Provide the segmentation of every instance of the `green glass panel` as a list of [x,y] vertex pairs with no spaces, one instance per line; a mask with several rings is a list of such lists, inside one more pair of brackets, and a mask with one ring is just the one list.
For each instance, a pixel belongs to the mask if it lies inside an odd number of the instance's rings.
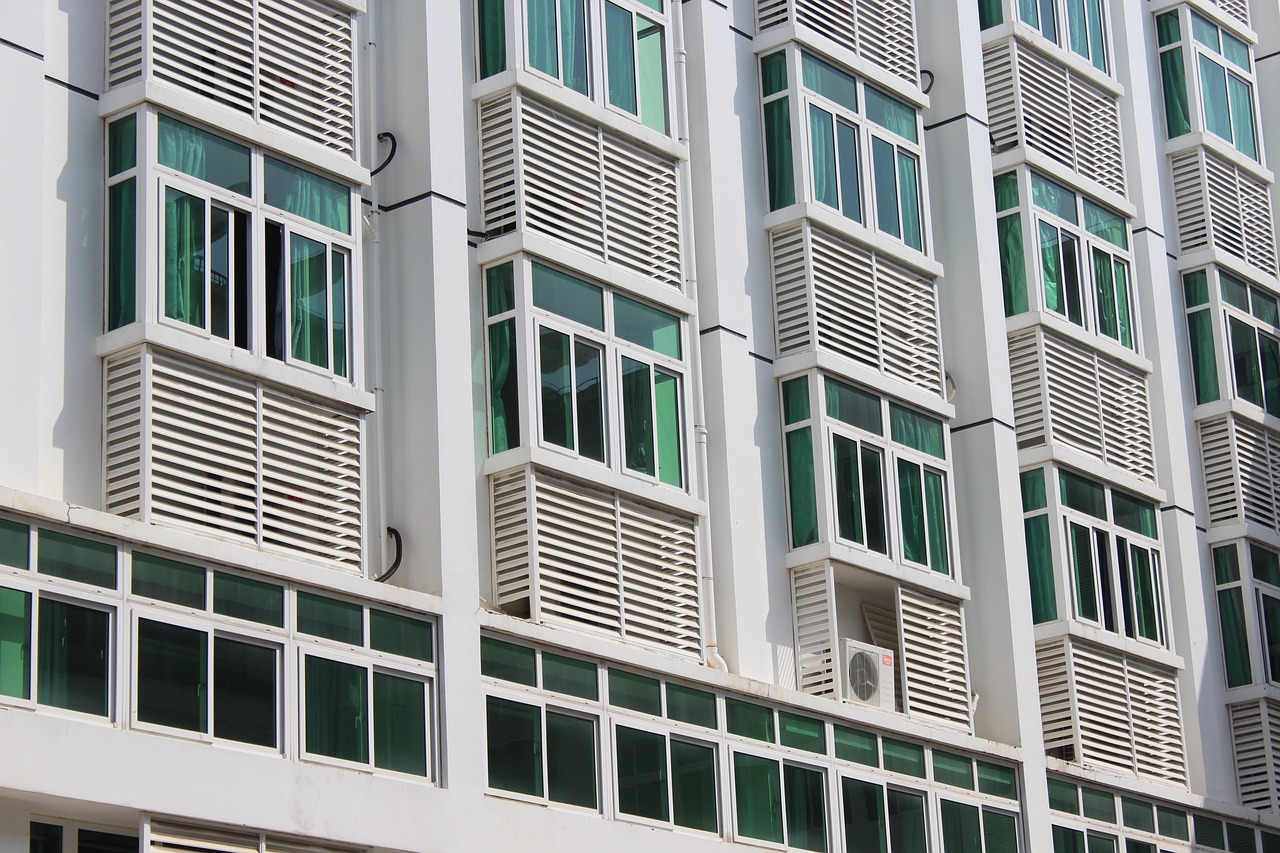
[[363,608],[358,604],[324,597],[300,590],[297,595],[297,628],[299,632],[355,645],[364,645]]
[[902,217],[903,239],[907,246],[919,250],[923,250],[923,240],[920,209],[918,165],[917,158],[899,150],[898,157],[898,178]]
[[651,367],[647,364],[622,356],[622,382],[624,457],[625,468],[651,476],[657,475],[653,416],[654,412]]
[[1233,74],[1227,74],[1227,91],[1231,120],[1231,133],[1236,149],[1246,156],[1254,160],[1258,160],[1258,152],[1253,110],[1253,92],[1250,84]]
[[1280,853],[1280,835],[1264,832],[1261,833],[1262,843],[1262,853]]
[[488,785],[492,788],[535,796],[543,796],[542,731],[541,710],[537,707],[489,696],[486,700],[486,736]]
[[142,721],[192,731],[207,732],[207,670],[208,636],[205,632],[144,619],[138,622],[137,679],[137,717]]
[[1087,853],[1117,853],[1117,839],[1109,836],[1098,835],[1091,833],[1087,836]]
[[1229,336],[1231,343],[1232,363],[1237,396],[1253,404],[1262,407],[1264,400],[1264,394],[1257,343],[1257,333],[1254,328],[1235,317],[1228,317]]
[[921,466],[905,459],[899,458],[897,467],[903,554],[904,560],[928,566],[928,552],[924,497],[921,474]]
[[1014,172],[1006,172],[993,178],[996,206],[997,213],[1017,207],[1020,199],[1018,173]]
[[880,763],[878,738],[875,734],[838,725],[834,725],[833,729],[835,754],[837,758],[872,767],[878,767]]
[[[577,433],[578,451],[582,456],[601,462],[605,462],[605,430],[604,399],[602,383],[603,353],[601,348],[581,340],[574,340],[575,403],[577,412]],[[659,416],[659,440],[664,438],[662,411],[660,407]],[[663,403],[661,375],[659,376],[659,405]]]
[[1128,235],[1125,218],[1121,215],[1095,204],[1087,199],[1083,199],[1084,218],[1086,231],[1122,249],[1128,249]]
[[924,493],[926,516],[926,533],[929,555],[928,564],[933,571],[943,574],[950,574],[949,556],[949,543],[947,534],[945,484],[940,473],[926,469],[924,473]]
[[1127,828],[1148,832],[1155,832],[1155,825],[1153,807],[1150,803],[1126,797],[1121,797],[1123,824]]
[[24,699],[30,699],[31,637],[31,594],[24,592],[0,587],[0,695]]
[[78,829],[77,834],[77,842],[76,853],[137,853],[139,840],[135,837],[82,829]]
[[718,724],[717,720],[716,699],[714,694],[693,688],[667,682],[665,686],[667,706],[667,715],[670,719],[710,728],[716,728]]
[[554,329],[539,327],[539,381],[541,393],[541,415],[542,437],[545,442],[573,450],[575,445],[573,406],[574,396],[570,336]]
[[858,444],[844,436],[832,434],[833,468],[837,533],[842,538],[862,543],[864,539],[859,463]]
[[884,473],[882,454],[877,450],[865,445],[861,449],[861,475],[863,506],[866,528],[866,544],[872,550],[882,554],[888,554]]
[[1060,231],[1055,225],[1039,220],[1038,227],[1040,241],[1041,271],[1046,309],[1064,315],[1066,311],[1064,288],[1065,285]]
[[963,788],[967,790],[973,790],[975,786],[973,763],[970,758],[946,752],[935,748],[932,753],[932,757],[934,780],[939,783]]
[[1039,29],[1039,15],[1036,0],[1017,0],[1020,19],[1034,28]]
[[977,764],[977,786],[979,792],[1013,800],[1018,799],[1018,788],[1016,772],[1014,768],[990,763],[979,760]]
[[813,851],[827,851],[826,807],[823,772],[787,764],[783,768],[785,799],[787,844],[792,848]]
[[737,813],[737,834],[744,837],[759,839],[780,844],[784,843],[780,769],[777,761],[739,753],[733,755],[735,798]]
[[887,793],[888,815],[892,853],[927,853],[925,809],[925,798],[920,795],[890,789]]
[[842,808],[847,845],[850,850],[857,850],[863,853],[888,853],[887,824],[884,803],[884,793],[881,785],[845,777],[841,779],[842,797]]
[[1117,821],[1115,796],[1109,792],[1086,787],[1082,787],[1081,791],[1082,811],[1085,817],[1113,824]]
[[1212,554],[1214,566],[1216,583],[1222,584],[1240,580],[1240,571],[1238,550],[1236,544],[1232,544],[1214,548]]
[[943,800],[940,804],[941,808],[943,848],[944,853],[982,853],[981,823],[979,809],[975,806]]
[[1217,595],[1227,683],[1228,687],[1242,686],[1252,682],[1252,674],[1246,630],[1242,590],[1238,587],[1217,590]]
[[29,853],[63,853],[63,826],[33,822],[29,826]]
[[795,188],[792,156],[792,138],[788,98],[783,97],[763,105],[769,210],[775,210],[795,203]]
[[0,564],[20,569],[25,569],[29,568],[30,528],[25,524],[6,519],[0,519]]
[[345,253],[335,250],[330,254],[331,268],[330,287],[331,299],[333,370],[336,375],[348,377],[347,340],[347,257]]
[[1059,470],[1060,499],[1064,505],[1103,520],[1107,519],[1105,490],[1102,485],[1065,470]]
[[370,634],[370,645],[372,649],[428,662],[433,661],[433,649],[432,626],[427,622],[398,614],[372,608],[369,612]]
[[634,115],[638,115],[636,84],[634,31],[631,12],[607,1],[605,11],[606,72],[608,99],[610,104]]
[[1209,48],[1215,53],[1220,53],[1221,51],[1218,27],[1214,24],[1192,10],[1191,16],[1192,24],[1192,35],[1194,39]]
[[1172,139],[1190,132],[1191,126],[1183,51],[1180,46],[1159,53],[1163,97],[1165,110],[1167,136]]
[[978,6],[979,14],[980,28],[984,30],[998,25],[1003,23],[1003,4],[1002,0],[979,0]]
[[[614,300],[615,333],[621,338],[677,360],[682,358],[679,319],[673,315],[620,295],[615,295]],[[536,299],[536,282],[535,278],[535,303]]]
[[1245,312],[1250,312],[1250,304],[1249,293],[1247,285],[1239,280],[1224,273],[1220,273],[1219,277],[1220,283],[1220,291],[1223,301]]
[[1179,16],[1176,10],[1158,15],[1156,21],[1158,40],[1158,45],[1162,47],[1172,44],[1181,40]]
[[589,719],[548,711],[546,717],[547,739],[547,788],[549,798],[554,801],[592,809],[597,808],[596,759],[596,744],[595,723]]
[[679,378],[661,370],[654,370],[654,397],[656,421],[656,439],[658,454],[658,477],[661,482],[677,487],[683,487],[682,435],[680,409]]
[[327,246],[323,243],[294,233],[289,235],[290,259],[290,350],[292,358],[323,368],[329,368],[329,342],[330,332],[328,291]]
[[505,0],[480,0],[477,4],[478,27],[480,44],[479,53],[479,78],[483,79],[505,70],[507,65],[506,51]]
[[827,751],[824,725],[822,721],[785,711],[779,711],[778,718],[779,742],[784,746],[825,755]]
[[112,589],[117,589],[116,547],[112,544],[93,541],[53,531],[41,530],[38,537],[38,569],[40,573]]
[[213,610],[217,614],[283,628],[284,593],[282,587],[274,584],[219,572],[215,572],[213,582]]
[[812,177],[815,201],[834,207],[839,207],[839,192],[837,172],[837,157],[835,147],[835,124],[832,114],[810,103],[809,113]]
[[827,415],[849,425],[871,432],[877,435],[883,435],[882,411],[880,398],[873,394],[861,390],[834,379],[829,378],[825,380],[825,403]]
[[492,452],[496,454],[518,446],[520,442],[519,402],[519,358],[517,348],[515,322],[512,318],[488,326],[489,385]]
[[487,305],[487,316],[491,317],[514,309],[514,273],[513,262],[509,261],[486,270]]
[[942,421],[937,419],[905,408],[895,403],[890,403],[891,438],[895,441],[940,459],[946,459]]
[[623,726],[618,726],[615,733],[618,810],[623,813],[666,822],[669,815],[667,771],[666,739],[660,734],[641,731]]
[[674,822],[680,826],[715,833],[718,829],[715,750],[709,747],[674,740],[670,740],[672,798]]
[[306,655],[305,660],[305,748],[307,752],[362,763],[368,762],[368,671],[363,667]]
[[278,651],[274,648],[242,642],[217,636],[214,641],[214,705],[213,734],[220,738],[269,747],[278,747],[277,733],[278,719],[277,695],[279,690]]
[[983,837],[985,853],[1018,853],[1018,844],[1017,819],[1012,815],[983,809],[982,814]]
[[1206,129],[1228,142],[1232,142],[1232,129],[1228,99],[1227,74],[1223,66],[1200,53],[1199,58],[1200,83]]
[[1052,827],[1053,853],[1085,853],[1085,837],[1083,832],[1065,827],[1056,825]]
[[267,204],[345,234],[350,234],[350,191],[347,186],[268,156],[264,158],[265,168],[264,200]]
[[1231,824],[1226,824],[1227,848],[1232,853],[1256,853],[1256,839],[1254,829],[1250,826]]
[[1195,815],[1194,819],[1195,841],[1197,845],[1225,851],[1226,845],[1223,822],[1203,815]]
[[1056,215],[1074,224],[1078,224],[1077,198],[1074,192],[1038,173],[1033,171],[1031,177],[1032,200],[1033,204]]
[[1077,786],[1064,780],[1049,778],[1047,782],[1049,803],[1051,809],[1062,812],[1076,815],[1080,814],[1079,792]]
[[888,771],[906,774],[918,778],[926,778],[926,767],[923,747],[917,744],[902,741],[887,737],[882,738],[883,763],[884,769]]
[[486,676],[529,686],[537,686],[536,653],[533,649],[490,637],[481,637],[481,673]]
[[1099,622],[1099,608],[1097,582],[1094,567],[1094,555],[1091,531],[1088,527],[1071,522],[1069,526],[1069,554],[1074,576],[1074,582],[1077,598],[1077,613],[1081,618]]
[[603,289],[570,275],[535,262],[532,266],[533,296],[534,306],[598,330],[604,329]]
[[250,195],[250,152],[248,148],[162,114],[158,126],[158,160],[160,164],[245,196]]
[[1213,317],[1209,309],[1188,313],[1188,320],[1194,385],[1197,405],[1217,400],[1220,396],[1213,333]]
[[136,236],[137,178],[130,177],[108,188],[107,213],[108,230],[107,239],[107,328],[108,332],[136,321]]
[[658,716],[662,713],[661,694],[661,684],[657,679],[609,667],[608,674],[609,700],[610,704]]
[[1053,570],[1053,555],[1048,515],[1039,515],[1024,520],[1024,533],[1030,584],[1033,621],[1037,624],[1055,620],[1057,616],[1056,599]]
[[807,420],[810,416],[810,403],[808,389],[808,376],[802,376],[782,383],[782,388],[784,424],[789,425],[800,421]]
[[865,86],[866,116],[872,122],[914,143],[918,141],[917,124],[917,112],[914,108],[870,86]]
[[1000,262],[1005,315],[1010,316],[1026,312],[1029,308],[1027,292],[1025,258],[1021,216],[1017,214],[1009,215],[997,220],[997,235],[1000,252]]
[[665,36],[662,26],[641,16],[636,16],[636,55],[638,66],[638,78],[640,118],[643,125],[663,135],[668,132],[667,115],[665,48]]
[[542,656],[543,678],[543,689],[594,701],[598,700],[598,669],[597,664],[546,652]]
[[898,239],[902,236],[899,217],[897,167],[896,162],[896,149],[894,145],[877,137],[872,137],[872,169],[877,215],[877,229]]
[[774,720],[773,712],[770,708],[732,698],[725,698],[725,705],[727,728],[730,733],[770,743],[775,743]]
[[528,38],[529,63],[533,68],[558,79],[560,75],[556,20],[556,0],[527,0],[526,7]]
[[206,573],[204,568],[136,551],[132,554],[131,589],[133,594],[165,601],[182,606],[203,610],[206,606]]
[[818,540],[816,489],[811,427],[804,427],[785,434],[787,462],[787,480],[791,529],[791,547],[795,548],[814,543]]
[[373,715],[374,765],[380,768],[420,776],[427,776],[427,745],[426,692],[422,682],[375,671],[373,678]]
[[763,96],[767,97],[787,88],[788,77],[785,51],[780,51],[763,57],[760,61],[760,66]]
[[848,218],[862,223],[858,131],[854,126],[842,120],[837,120],[835,128],[836,136],[836,157],[839,167],[839,191],[841,212]]
[[1264,323],[1273,326],[1280,326],[1280,300],[1255,288],[1251,292],[1251,302],[1253,315]]
[[132,114],[111,123],[108,127],[108,177],[136,167],[136,138],[137,118],[136,114]]
[[1276,586],[1280,586],[1280,554],[1264,548],[1254,543],[1249,543],[1249,551],[1252,574],[1256,580]]
[[1208,304],[1209,298],[1207,275],[1206,270],[1202,269],[1188,273],[1183,276],[1183,287],[1185,304],[1189,308]]
[[1045,472],[1043,468],[1034,468],[1020,473],[1020,482],[1023,512],[1028,512],[1043,509],[1047,506],[1047,500],[1045,480]]
[[1247,72],[1251,69],[1251,63],[1249,49],[1247,44],[1223,30],[1222,34],[1222,52],[1225,58],[1243,70]]
[[1280,681],[1280,598],[1263,594],[1261,598],[1261,610],[1260,619],[1262,623],[1263,643],[1263,651],[1267,667],[1268,679],[1273,682]]
[[802,66],[803,86],[853,112],[858,112],[858,103],[856,78],[817,57],[805,52],[802,56]]
[[1149,502],[1116,490],[1112,490],[1113,520],[1117,525],[1150,538],[1157,538],[1155,505]]
[[1157,832],[1161,835],[1185,841],[1189,840],[1188,816],[1186,812],[1169,807],[1156,805],[1157,823]]

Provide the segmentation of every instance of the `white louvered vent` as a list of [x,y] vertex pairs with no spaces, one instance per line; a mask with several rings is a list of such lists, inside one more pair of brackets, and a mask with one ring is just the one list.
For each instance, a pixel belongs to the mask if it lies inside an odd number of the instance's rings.
[[835,661],[837,632],[832,571],[827,563],[792,570],[793,613],[796,641],[798,687],[801,691],[814,695],[838,699],[842,694],[838,678],[839,662]]
[[144,345],[107,361],[104,371],[105,426],[104,459],[106,511],[154,523],[197,530],[294,556],[357,571],[362,566],[362,415],[281,391],[265,383],[194,363]]
[[525,468],[493,476],[491,486],[494,538],[495,589],[499,606],[514,615],[612,635],[692,656],[701,657],[700,598],[693,518]]
[[791,5],[789,0],[759,0],[757,7],[757,29],[762,32],[767,29],[787,23],[791,18]]
[[584,253],[674,287],[683,286],[676,163],[523,95],[515,92],[485,103],[480,106],[482,186],[486,232],[493,234],[523,228],[563,242]]
[[[148,3],[113,1],[109,10],[107,41],[107,80],[110,88],[148,75],[347,155],[354,156],[354,38],[351,13],[315,0],[152,0]],[[150,44],[150,55],[143,55],[143,46]]]
[[1246,806],[1263,811],[1280,812],[1280,702],[1263,699],[1229,707],[1234,754],[1240,800]]
[[291,839],[286,839],[238,828],[198,825],[152,817],[148,822],[145,837],[147,853],[194,853],[199,850],[205,853],[283,853],[357,853],[353,848],[336,847]]
[[1050,440],[1094,456],[1104,463],[1149,481],[1154,481],[1154,453],[1146,375],[1066,336],[1039,327],[1011,335],[1009,344],[1016,428],[1020,448],[1038,446]]
[[940,599],[903,585],[899,589],[898,602],[901,626],[902,662],[906,692],[905,707],[909,715],[926,717],[972,731],[971,705],[962,613],[959,604]]
[[936,284],[860,245],[806,222],[771,234],[771,249],[776,306],[776,331],[779,354],[783,356],[818,348],[869,366],[890,377],[940,395],[942,371]]
[[144,26],[144,15],[141,0],[110,0],[107,9],[107,28],[106,79],[108,88],[126,84],[141,77],[143,64],[142,45]]
[[1204,148],[1196,148],[1171,158],[1180,251],[1184,253],[1206,247],[1218,249],[1256,267],[1269,275],[1277,273],[1277,258],[1270,196],[1267,185],[1246,171]]
[[1216,5],[1225,12],[1233,17],[1246,26],[1249,26],[1250,20],[1247,0],[1212,0]]
[[1011,37],[1009,41],[984,50],[984,74],[988,96],[991,134],[996,152],[1014,148],[1019,142],[1062,163],[1083,176],[1123,196],[1126,192],[1117,97],[1052,58]]
[[1180,785],[1186,784],[1186,768],[1175,672],[1114,650],[1066,636],[1037,645],[1037,663],[1045,750],[1084,766],[1118,768],[1142,777]]
[[1199,423],[1210,524],[1223,524],[1238,521],[1242,516],[1246,520],[1280,532],[1280,434],[1244,419],[1229,414]]
[[910,0],[757,0],[757,24],[760,31],[795,21],[889,72],[917,86],[919,79],[914,8]]

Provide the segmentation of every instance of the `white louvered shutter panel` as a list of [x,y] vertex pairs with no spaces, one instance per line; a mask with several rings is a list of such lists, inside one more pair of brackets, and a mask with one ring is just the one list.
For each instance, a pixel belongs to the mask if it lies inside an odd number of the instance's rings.
[[1237,168],[1240,207],[1245,244],[1245,261],[1274,276],[1277,272],[1276,240],[1273,223],[1271,198],[1268,186],[1251,175]]
[[109,0],[107,15],[106,84],[108,88],[123,85],[140,78],[143,72],[143,61],[142,46],[146,20],[141,0]]
[[1095,355],[1100,393],[1104,448],[1104,462],[1150,482],[1155,480],[1154,451],[1146,375],[1139,371],[1099,353]]
[[807,241],[808,225],[800,224],[771,233],[771,266],[774,285],[776,342],[778,355],[783,356],[812,350],[814,345],[813,330],[814,312],[808,280]]
[[483,216],[486,234],[493,236],[517,229],[518,194],[520,182],[516,140],[514,100],[509,93],[499,98],[482,103],[479,108],[479,134],[480,138]]
[[1040,334],[1033,328],[1009,335],[1009,352],[1016,435],[1019,449],[1044,445],[1047,441],[1045,413],[1045,383],[1041,374],[1043,359]]
[[787,23],[791,17],[791,0],[760,0],[757,4],[757,29],[762,32],[767,29]]
[[152,21],[151,62],[152,73],[156,78],[182,87],[245,114],[253,115],[255,111],[255,24],[252,0],[151,0]]
[[1069,658],[1069,648],[1066,638],[1059,638],[1036,646],[1038,688],[1045,750],[1050,753],[1069,760],[1075,760],[1079,751],[1078,735],[1074,707],[1074,691]]
[[354,155],[353,121],[354,65],[352,18],[350,14],[312,0],[257,0],[259,12],[258,60],[259,64],[259,111],[262,120],[349,155]]
[[1208,246],[1208,223],[1202,162],[1197,151],[1191,150],[1171,157],[1171,170],[1178,230],[1180,253],[1186,253]]
[[800,24],[807,26],[851,51],[858,52],[859,42],[853,8],[853,0],[795,0],[797,17]]
[[496,602],[499,607],[520,616],[528,616],[532,609],[531,534],[531,518],[528,498],[530,475],[528,469],[521,468],[515,471],[493,476],[491,480],[492,548]]
[[1175,671],[1130,658],[1127,668],[1137,773],[1142,776],[1179,785],[1186,785],[1186,764]]
[[993,154],[1012,149],[1019,144],[1020,123],[1018,118],[1014,72],[1015,65],[1012,39],[985,47],[983,56],[985,85],[987,97],[989,126]]
[[1225,12],[1233,17],[1245,26],[1249,26],[1250,22],[1248,6],[1247,0],[1214,0],[1215,4]]
[[[860,609],[873,645],[893,651],[897,662],[903,661],[901,631],[897,610],[875,604],[864,600]],[[894,667],[895,677],[895,708],[899,713],[904,710],[906,691],[904,685],[904,667],[900,665]]]
[[1233,445],[1231,421],[1228,415],[1199,423],[1201,451],[1210,524],[1225,524],[1240,518],[1242,510]]
[[538,477],[535,486],[540,619],[583,626],[622,635],[622,593],[619,569],[617,512],[613,495],[550,477]]
[[698,569],[696,560],[695,529],[691,519],[648,505],[623,499],[619,503],[622,587],[624,614],[624,633],[627,638],[653,644],[696,656],[702,655],[702,640]]
[[1276,470],[1276,465],[1280,463],[1280,436],[1243,418],[1233,417],[1234,444],[1239,475],[1239,483],[1245,520],[1276,530],[1279,519],[1277,515],[1277,479],[1280,475]]
[[1134,772],[1133,725],[1125,673],[1125,662],[1123,656],[1108,649],[1072,640],[1069,645],[1076,702],[1081,750],[1080,761],[1087,766],[1100,764]]
[[1079,174],[1123,196],[1126,192],[1118,104],[1117,98],[1083,77],[1068,71],[1075,167]]
[[602,132],[605,228],[607,243],[606,261],[678,289],[682,284],[676,174],[674,163]]
[[1023,137],[1026,145],[1074,169],[1073,133],[1067,71],[1065,67],[1018,42],[1014,49],[1018,60],[1018,91],[1022,112]]
[[898,597],[902,643],[902,664],[906,689],[905,709],[911,716],[922,716],[968,730],[972,729],[971,706],[965,650],[963,621],[960,606],[905,586],[899,586]]
[[1211,239],[1214,246],[1242,260],[1246,257],[1242,214],[1235,169],[1215,156],[1205,154],[1204,161],[1208,193],[1209,215],[1211,226]]
[[1103,459],[1101,404],[1094,359],[1088,350],[1074,341],[1044,332],[1043,344],[1048,388],[1048,403],[1051,440],[1065,444],[1092,455],[1099,459]]
[[863,57],[887,71],[915,85],[919,82],[914,14],[912,0],[853,0],[856,7],[858,37]]
[[889,376],[936,394],[942,394],[942,364],[936,283],[876,254],[876,286],[880,307],[883,370]]
[[145,358],[140,350],[110,357],[105,361],[103,394],[104,406],[103,431],[104,465],[104,509],[109,513],[134,518],[141,518],[144,504],[144,460],[146,452],[144,445],[149,429],[144,374],[146,367]]
[[1234,756],[1241,802],[1245,806],[1263,811],[1280,812],[1280,703],[1273,700],[1264,699],[1229,707]]
[[260,853],[260,837],[257,833],[241,832],[162,821],[153,819],[147,832],[147,853]]
[[553,110],[530,98],[521,98],[520,139],[524,185],[525,222],[527,229],[564,242],[602,261],[605,257],[601,162],[597,129]]
[[795,569],[791,571],[793,612],[796,641],[798,689],[809,694],[839,699],[843,695],[840,682],[842,662],[836,660],[838,649],[833,577],[830,564],[821,564]]

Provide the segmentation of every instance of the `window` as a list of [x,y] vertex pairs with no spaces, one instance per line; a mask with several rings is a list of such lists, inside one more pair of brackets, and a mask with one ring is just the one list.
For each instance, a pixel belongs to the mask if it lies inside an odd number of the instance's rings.
[[[108,125],[107,329],[137,321],[136,229],[139,203],[158,208],[159,291],[155,296],[160,320],[251,352],[350,379],[355,342],[352,311],[359,302],[354,293],[355,241],[351,228],[351,193],[349,187],[166,115],[138,111]],[[156,196],[139,199],[135,184],[143,170],[158,178]],[[156,139],[155,155],[138,165],[135,140],[141,130],[144,139]]]
[[618,724],[614,731],[617,778],[618,813],[709,832],[718,831],[716,800],[715,749],[711,746],[665,733],[653,732]]
[[596,720],[498,697],[490,696],[487,700],[486,720],[488,767],[488,784],[492,788],[592,809],[597,808]]
[[106,610],[41,596],[39,605],[37,703],[44,705],[99,716],[111,716],[111,612]]
[[[1016,0],[1019,18],[1050,41],[1075,53],[1104,73],[1108,71],[1106,36],[1107,25],[1102,0]],[[983,29],[1001,22],[989,8],[981,17]],[[994,5],[990,2],[982,2],[980,6],[980,13],[984,7]]]
[[[921,198],[922,164],[918,110],[856,78],[815,55],[800,51],[798,58],[798,86],[789,85],[797,59],[794,52],[781,51],[761,58],[767,181],[771,211],[796,202],[795,184],[808,188],[808,199],[920,251],[925,251],[924,214]],[[807,166],[795,174],[792,145],[792,123],[807,129]],[[793,120],[789,104],[798,106],[799,116]]]
[[[1259,154],[1254,104],[1252,54],[1251,46],[1195,11],[1186,6],[1157,16],[1156,22],[1167,132],[1170,139],[1195,131],[1210,133],[1222,139],[1246,157],[1258,162]],[[1188,92],[1196,96],[1189,100]]]
[[824,774],[821,770],[741,752],[733,752],[734,791],[737,819],[736,829],[739,836],[772,842],[803,850],[824,851],[828,849]]
[[[1254,287],[1215,267],[1184,273],[1183,286],[1191,348],[1192,371],[1197,404],[1220,399],[1223,380],[1234,397],[1258,407],[1269,415],[1280,416],[1280,307],[1275,296],[1258,287]],[[1226,377],[1219,376],[1219,360],[1226,371]]]
[[[684,371],[684,321],[676,315],[534,261],[509,261],[486,270],[491,447],[495,454],[521,444],[519,366],[522,351],[533,351],[539,389],[527,398],[534,402],[532,433],[539,445],[678,488],[685,487]],[[520,340],[532,338],[537,345],[526,349]]]
[[[1222,646],[1228,687],[1244,686],[1258,681],[1280,684],[1280,554],[1255,542],[1241,542],[1222,545],[1212,549]],[[1253,647],[1260,651],[1260,668],[1255,675]],[[1249,598],[1253,599],[1255,622],[1246,608]]]
[[79,827],[32,821],[29,826],[29,853],[73,853],[137,853],[139,842],[136,836]]
[[943,799],[941,803],[941,825],[944,853],[1018,853],[1017,824],[1015,815],[975,805]]
[[[1006,317],[1036,309],[1049,312],[1116,342],[1128,349],[1137,349],[1127,219],[1032,170],[1005,173],[996,177],[997,234],[1001,256],[1001,271]],[[1036,288],[1027,288],[1029,279],[1040,283]],[[1027,251],[1033,234],[1035,250]],[[1021,198],[1029,199],[1030,205],[1020,205]]]
[[[812,399],[820,374],[809,374],[782,383],[784,441],[792,548],[796,548],[828,538],[945,574],[952,574],[949,493],[944,422],[830,377],[821,377],[822,398]],[[819,502],[815,483],[828,483],[824,500]],[[825,507],[830,521],[819,518],[819,507]]]

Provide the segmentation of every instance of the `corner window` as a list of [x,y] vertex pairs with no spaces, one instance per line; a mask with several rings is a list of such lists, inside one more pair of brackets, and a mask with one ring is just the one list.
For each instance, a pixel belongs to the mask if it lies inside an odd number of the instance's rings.
[[1052,42],[1070,50],[1104,73],[1108,71],[1106,35],[1107,25],[1102,0],[1016,0],[1021,20]]
[[1183,290],[1186,307],[1192,371],[1197,405],[1221,399],[1223,385],[1233,397],[1257,407],[1268,415],[1280,416],[1280,307],[1275,296],[1260,288],[1252,286],[1215,267],[1184,273]]
[[[1280,685],[1280,554],[1255,542],[1245,541],[1215,547],[1212,554],[1227,687],[1237,687],[1259,682]],[[1255,671],[1253,648],[1258,649],[1261,666]],[[1249,613],[1251,599],[1254,613]]]

